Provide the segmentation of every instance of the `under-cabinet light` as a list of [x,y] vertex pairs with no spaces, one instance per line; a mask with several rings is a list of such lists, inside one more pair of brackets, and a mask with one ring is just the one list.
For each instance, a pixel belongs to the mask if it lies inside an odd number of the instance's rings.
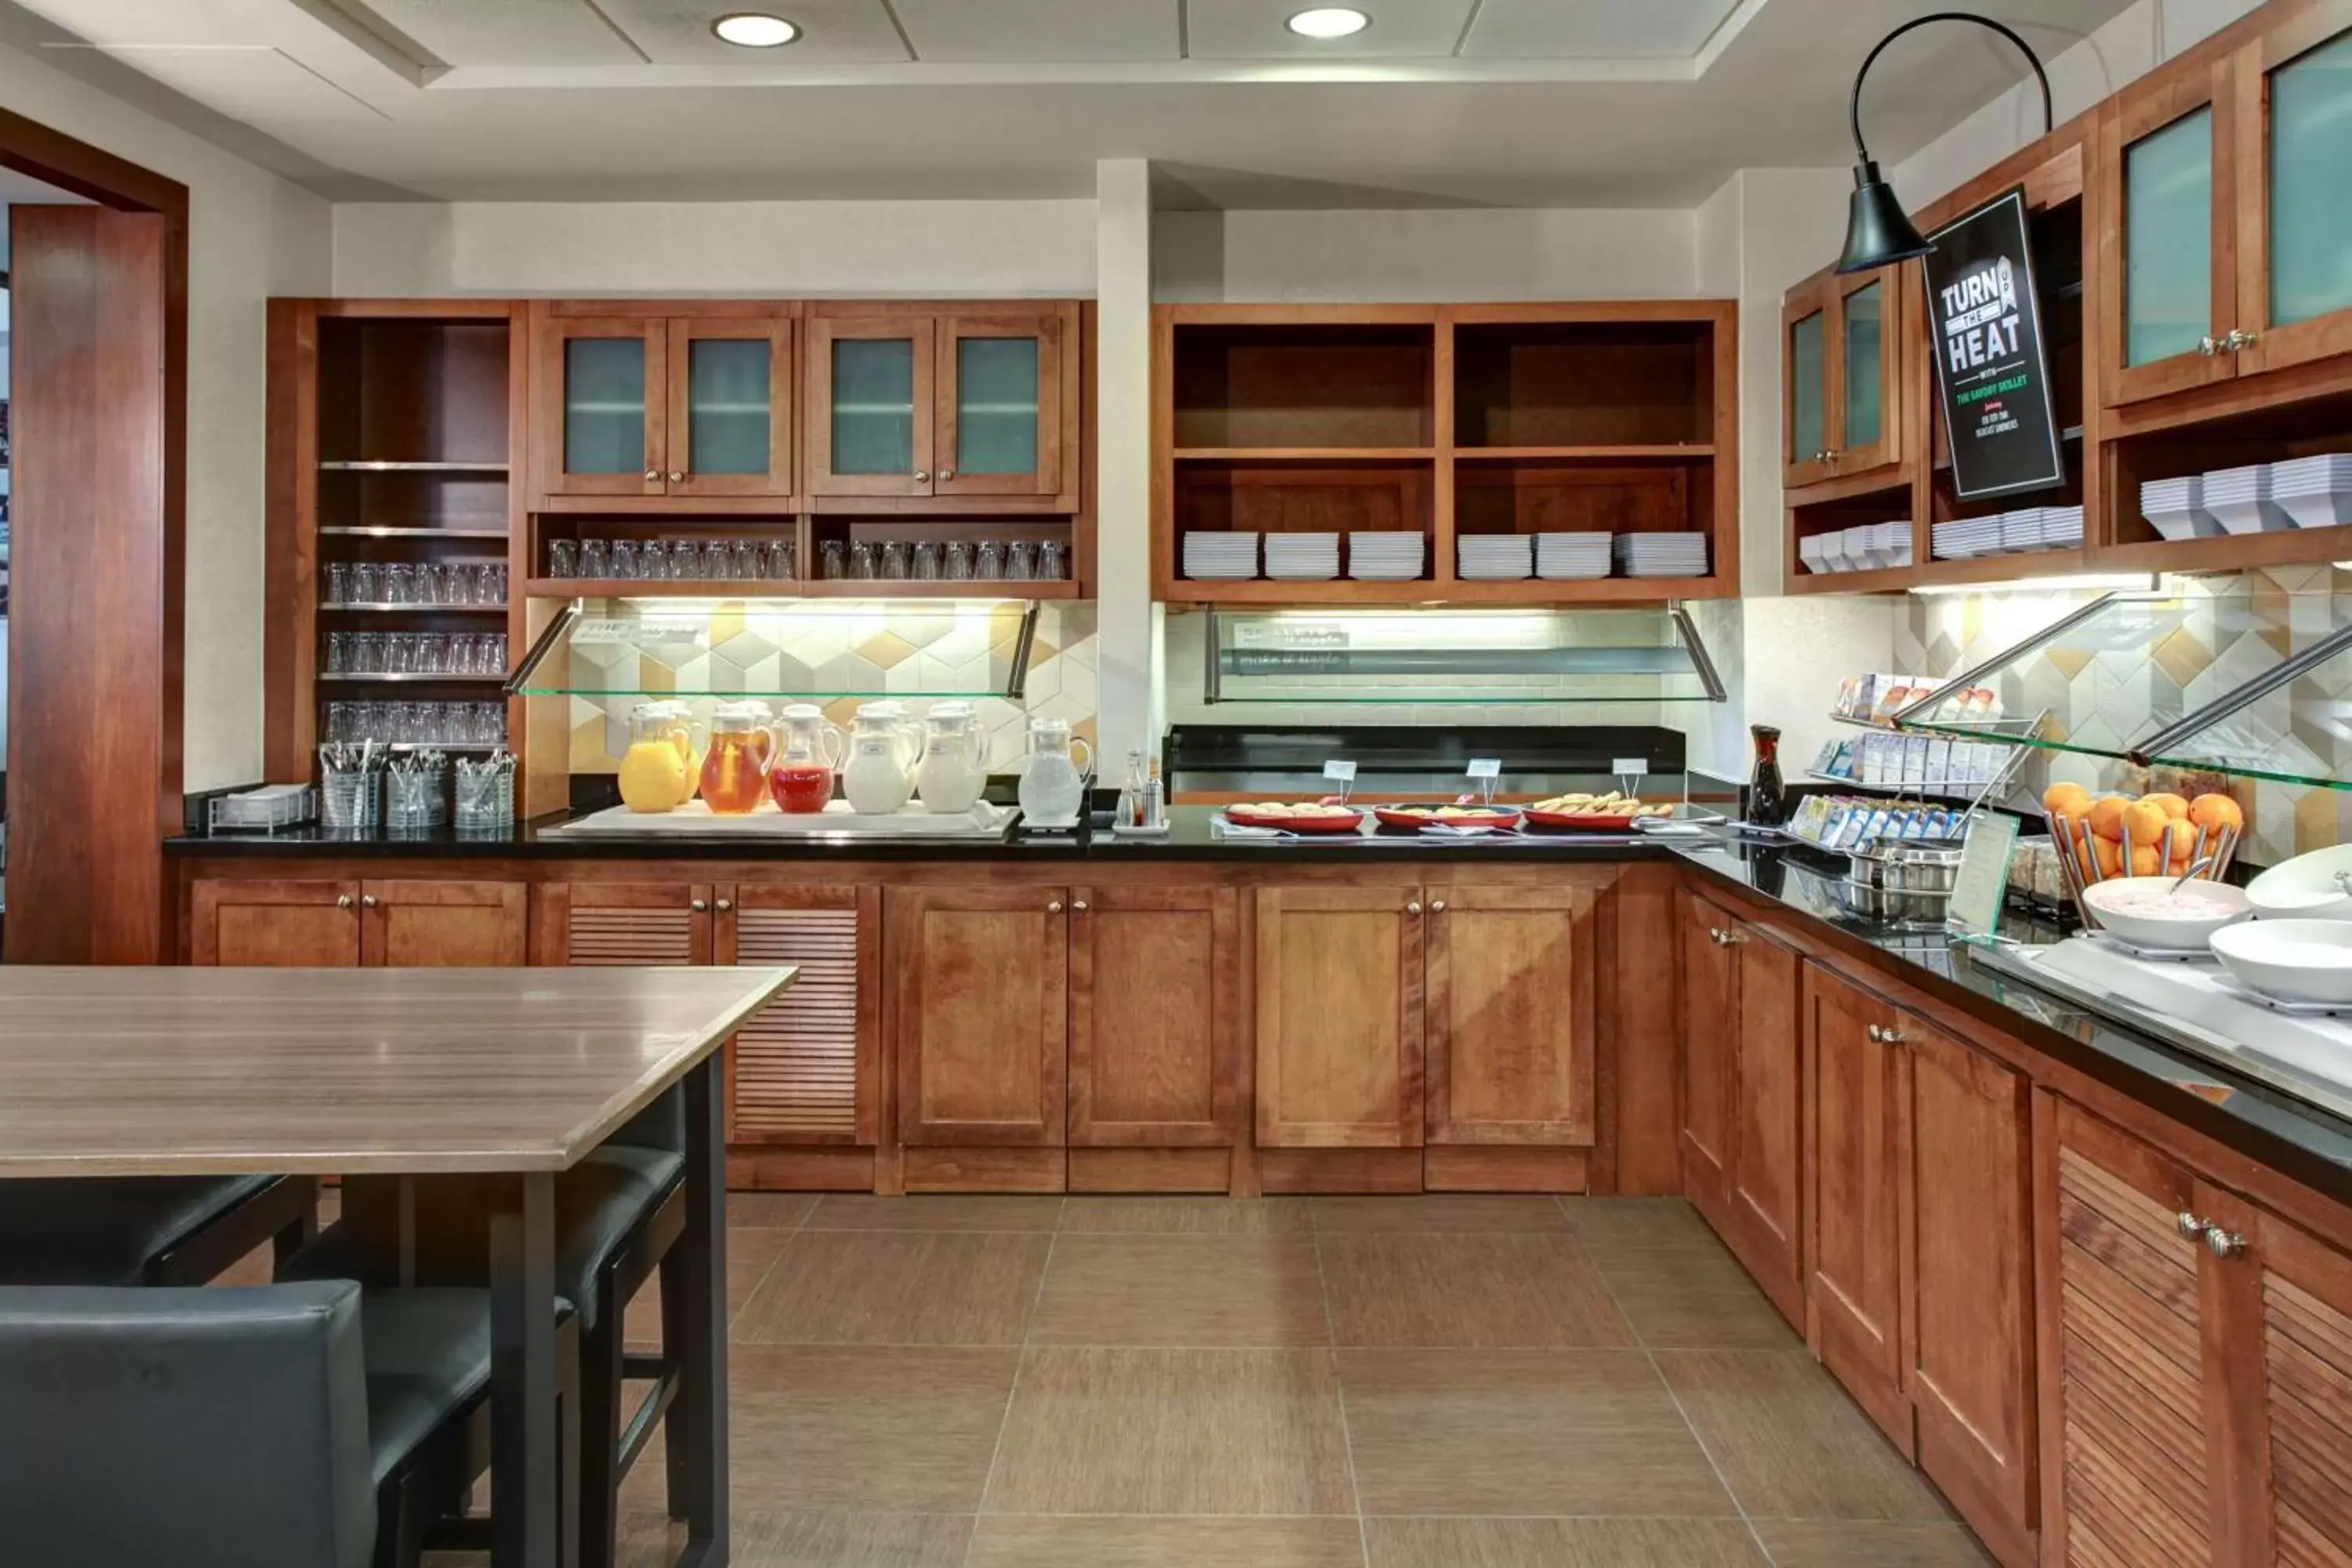
[[740,47],[758,48],[776,47],[793,43],[802,36],[802,29],[794,23],[772,15],[758,13],[738,13],[720,16],[712,23],[712,31],[721,40]]
[[1916,584],[1907,591],[1917,595],[2084,592],[2157,592],[2162,587],[2157,573],[2114,573],[2032,577],[1986,583]]

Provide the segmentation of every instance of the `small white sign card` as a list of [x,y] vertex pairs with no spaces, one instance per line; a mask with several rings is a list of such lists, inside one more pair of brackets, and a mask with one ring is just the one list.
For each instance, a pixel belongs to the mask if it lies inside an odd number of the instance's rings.
[[2008,882],[2009,867],[2019,836],[2018,819],[1989,812],[1975,819],[1969,831],[1962,859],[1948,910],[1947,929],[1966,934],[1990,938],[1996,931]]

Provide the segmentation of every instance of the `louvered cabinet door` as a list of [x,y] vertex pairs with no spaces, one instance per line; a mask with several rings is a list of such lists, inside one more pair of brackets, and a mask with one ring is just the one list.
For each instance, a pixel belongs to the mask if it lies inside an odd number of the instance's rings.
[[541,889],[539,924],[540,963],[553,966],[663,966],[706,965],[713,963],[712,887],[707,884],[571,883],[551,885]]
[[881,896],[878,888],[745,885],[722,902],[719,930],[719,963],[760,966],[798,966],[795,984],[762,1007],[735,1036],[730,1046],[730,1142],[741,1144],[874,1145],[881,1127],[878,964]]
[[2043,1310],[2054,1314],[2054,1381],[2044,1372],[2044,1560],[2102,1568],[2160,1563],[2174,1568],[2215,1563],[2215,1479],[2210,1453],[2200,1238],[2183,1226],[2195,1225],[2194,1180],[2155,1151],[2062,1100],[2046,1100],[2035,1131],[2041,1144],[2036,1222],[2052,1277],[2043,1281]]

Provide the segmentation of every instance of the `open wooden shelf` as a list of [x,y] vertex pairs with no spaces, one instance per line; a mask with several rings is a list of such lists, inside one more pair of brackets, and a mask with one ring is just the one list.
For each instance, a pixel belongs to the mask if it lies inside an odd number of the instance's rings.
[[1265,606],[1363,605],[1438,605],[1560,607],[1646,604],[1710,596],[1720,592],[1717,578],[1610,578],[1575,581],[1529,579],[1505,581],[1427,580],[1412,582],[1177,580],[1163,596],[1170,605],[1225,605]]
[[813,598],[867,599],[1073,600],[1082,596],[1082,584],[1072,581],[1017,582],[971,582],[857,580],[711,580],[708,581],[536,578],[526,584],[525,594],[531,598],[562,600],[658,598],[741,600]]
[[1297,463],[1416,460],[1426,461],[1434,458],[1436,449],[1429,447],[1180,447],[1172,454],[1178,462],[1266,462]]
[[1682,443],[1666,445],[1601,445],[1540,447],[1456,447],[1453,454],[1457,463],[1521,461],[1589,462],[1659,460],[1675,461],[1711,458],[1716,454],[1713,443]]

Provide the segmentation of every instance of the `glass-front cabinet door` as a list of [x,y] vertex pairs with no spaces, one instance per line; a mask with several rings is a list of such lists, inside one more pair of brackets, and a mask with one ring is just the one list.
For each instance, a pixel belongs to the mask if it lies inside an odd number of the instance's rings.
[[820,496],[927,496],[933,493],[935,321],[927,315],[814,318],[807,322],[810,389],[806,443],[809,494]]
[[1050,496],[1061,490],[1064,436],[1060,364],[1064,340],[1063,322],[1055,314],[1027,317],[941,318],[937,331],[937,469],[934,493],[940,495]]
[[1901,460],[1900,289],[1921,287],[1902,265],[1832,279],[1832,340],[1835,359],[1832,376],[1830,462],[1837,476],[1859,474]]
[[787,320],[685,318],[669,321],[667,493],[675,496],[782,496],[791,493],[793,417],[793,322]]
[[1829,309],[1821,288],[1810,286],[1790,295],[1784,307],[1785,372],[1784,398],[1784,482],[1793,489],[1832,478],[1830,403]]
[[2106,403],[2117,405],[2159,396],[2228,377],[2237,369],[2229,337],[2235,329],[2237,288],[2226,197],[2234,137],[2227,87],[2231,67],[2226,63],[2158,73],[2116,99],[2102,169],[2114,253],[2104,305]]
[[658,319],[557,317],[547,320],[540,340],[539,445],[542,494],[593,497],[661,495],[666,490],[665,438],[667,333]]
[[[2239,260],[2239,369],[2243,372],[2282,367],[2352,351],[2352,0],[2327,0],[2284,22],[2244,50],[2232,78],[2236,91],[2260,93],[2260,156],[2238,161],[2255,176],[2236,194],[2243,253]],[[2242,104],[2235,121],[2252,134],[2253,118]]]

